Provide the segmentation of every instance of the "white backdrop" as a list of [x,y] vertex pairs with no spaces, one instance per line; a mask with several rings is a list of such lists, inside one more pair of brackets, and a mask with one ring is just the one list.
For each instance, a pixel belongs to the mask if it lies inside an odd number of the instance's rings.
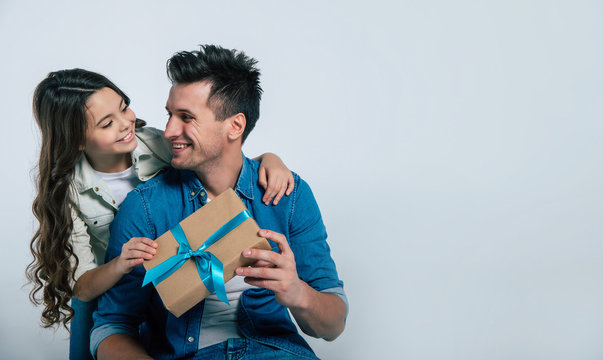
[[264,91],[261,119],[243,149],[249,156],[268,151],[277,153],[312,185],[324,217],[333,254],[352,306],[345,331],[334,343],[310,340],[318,355],[325,359],[603,359],[603,198],[602,135],[603,79],[602,2],[590,1],[309,1],[300,2],[260,1],[204,2],[200,1],[30,1],[0,0],[0,63],[3,161],[1,228],[4,234],[0,254],[0,357],[8,359],[66,359],[67,333],[39,328],[40,309],[29,304],[23,271],[30,258],[28,245],[35,226],[31,210],[34,189],[31,174],[38,156],[39,136],[31,112],[32,89],[52,70],[80,67],[106,74],[132,98],[132,108],[151,125],[163,129],[166,119],[164,107],[169,87],[164,62],[178,50],[195,50],[198,44],[212,43],[242,50],[259,60]]

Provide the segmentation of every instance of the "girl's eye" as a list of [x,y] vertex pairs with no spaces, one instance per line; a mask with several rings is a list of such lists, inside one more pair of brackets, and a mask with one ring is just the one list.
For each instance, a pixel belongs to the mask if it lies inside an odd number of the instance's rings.
[[126,112],[129,107],[129,105],[128,105],[124,106],[124,108],[120,111],[125,112]]
[[101,127],[104,129],[110,127],[112,123],[112,121],[110,121]]

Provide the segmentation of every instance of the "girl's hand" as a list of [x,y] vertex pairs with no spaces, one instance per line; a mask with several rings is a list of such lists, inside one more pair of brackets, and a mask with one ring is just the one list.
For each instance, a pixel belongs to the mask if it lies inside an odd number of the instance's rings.
[[262,154],[258,175],[260,185],[266,190],[262,200],[268,206],[274,197],[273,205],[277,205],[284,194],[289,195],[294,188],[294,180],[291,172],[277,155],[271,153]]
[[136,266],[140,265],[146,260],[152,259],[156,252],[157,244],[151,239],[143,237],[136,237],[131,239],[122,246],[122,251],[117,261],[117,265],[120,272],[124,274],[129,273]]

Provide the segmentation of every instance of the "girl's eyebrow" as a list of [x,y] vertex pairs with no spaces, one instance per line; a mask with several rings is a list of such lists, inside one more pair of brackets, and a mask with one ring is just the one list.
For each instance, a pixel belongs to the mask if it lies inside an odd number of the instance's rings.
[[[113,113],[110,113],[101,118],[96,124],[97,127],[102,121],[103,121],[113,115]],[[124,103],[124,99],[122,98],[120,102],[119,108],[121,109],[121,108]]]
[[96,124],[97,127],[101,122],[110,117],[114,114],[111,113],[109,114],[108,114],[101,118]]

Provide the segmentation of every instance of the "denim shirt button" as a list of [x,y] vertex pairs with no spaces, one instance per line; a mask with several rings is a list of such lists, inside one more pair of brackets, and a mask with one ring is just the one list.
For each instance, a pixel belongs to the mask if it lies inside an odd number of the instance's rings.
[[190,343],[194,342],[195,338],[194,340],[194,337],[190,336],[192,337],[188,337],[187,341]]

